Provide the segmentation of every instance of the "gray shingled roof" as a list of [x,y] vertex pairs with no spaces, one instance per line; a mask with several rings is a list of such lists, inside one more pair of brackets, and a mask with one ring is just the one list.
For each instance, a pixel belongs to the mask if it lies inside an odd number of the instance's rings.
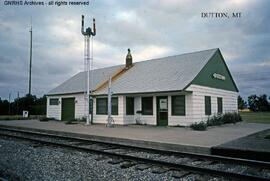
[[[196,52],[150,60],[139,62],[134,63],[134,66],[112,82],[112,89],[114,94],[137,93],[155,92],[172,91],[183,90],[195,77],[205,65],[218,49],[212,49],[208,50]],[[49,92],[48,95],[55,94],[63,94],[81,92],[85,91],[86,73],[84,72],[80,72],[54,89]],[[123,65],[93,70],[94,80],[94,86],[90,87],[96,87],[105,81],[108,80],[109,76],[114,74],[125,66]],[[107,94],[107,88],[103,88],[105,89],[98,90],[95,94]]]
[[[63,94],[74,93],[83,92],[86,90],[86,86],[87,72],[81,72],[77,74],[69,79],[50,91],[49,92],[47,95],[58,94]],[[103,82],[104,82],[109,79],[109,76],[112,75],[120,69],[124,67],[124,65],[118,65],[116,66],[108,67],[106,68],[96,69],[92,71],[90,75],[94,75],[93,83],[90,84],[90,90],[92,90],[92,87],[96,87]]]

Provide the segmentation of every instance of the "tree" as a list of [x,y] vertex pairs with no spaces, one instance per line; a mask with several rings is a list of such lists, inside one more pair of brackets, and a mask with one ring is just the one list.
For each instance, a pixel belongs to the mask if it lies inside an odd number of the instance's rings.
[[9,111],[9,102],[6,100],[1,100],[1,97],[0,99],[0,115],[8,115]]
[[269,104],[267,99],[267,95],[263,94],[265,95],[260,95],[262,96],[258,97],[258,110],[261,111],[268,111],[269,109]]
[[238,99],[238,109],[242,109],[241,110],[246,108],[247,106],[247,104],[239,94]]
[[253,111],[259,111],[258,106],[258,98],[256,94],[252,95],[251,94],[248,98],[248,102],[249,108],[250,109]]
[[[44,96],[40,98],[38,98],[34,95],[28,95],[28,94],[23,97],[19,98],[17,98],[10,104],[11,112],[12,115],[22,115],[23,110],[25,110],[29,111],[29,114],[32,115],[42,115],[46,114],[46,96]],[[0,115],[8,115],[9,111],[9,102],[6,100],[1,100],[1,97],[0,99]]]

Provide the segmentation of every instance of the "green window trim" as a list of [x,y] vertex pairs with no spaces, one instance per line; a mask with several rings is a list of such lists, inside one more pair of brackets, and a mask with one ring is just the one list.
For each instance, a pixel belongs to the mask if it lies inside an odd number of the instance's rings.
[[172,97],[171,106],[171,112],[172,116],[185,116],[186,114],[185,96],[186,95],[179,95],[177,96],[172,96],[171,99]]
[[153,97],[143,97],[141,98],[142,100],[141,105],[142,111],[142,115],[153,115]]
[[134,97],[126,97],[126,115],[134,115]]
[[[99,115],[107,115],[108,113],[108,98],[96,98],[96,114]],[[113,97],[112,100],[112,115],[118,115],[118,97]]]
[[107,113],[107,106],[108,108],[107,102],[108,102],[107,98],[96,98],[96,114],[99,115],[106,115]]
[[205,115],[211,115],[211,97],[209,96],[205,96]]
[[112,115],[118,115],[118,97],[113,97],[112,100],[112,109],[111,112],[112,110]]
[[59,105],[59,99],[57,98],[50,98],[49,101],[49,105]]
[[219,114],[222,114],[223,112],[223,101],[222,97],[218,97],[217,100],[217,111],[218,109],[217,113]]

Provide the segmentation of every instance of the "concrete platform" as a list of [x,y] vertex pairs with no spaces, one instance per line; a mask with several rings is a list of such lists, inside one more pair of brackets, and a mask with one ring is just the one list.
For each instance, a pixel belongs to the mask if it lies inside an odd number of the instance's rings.
[[228,156],[242,158],[254,159],[263,161],[267,161],[270,162],[270,129],[268,129],[263,131],[246,136],[226,143],[216,146],[212,147],[212,154],[224,156]]
[[270,124],[242,123],[224,125],[217,127],[211,127],[206,131],[194,131],[189,128],[177,127],[167,127],[145,126],[140,125],[116,126],[112,128],[108,128],[103,125],[93,125],[87,126],[82,123],[78,124],[67,125],[62,122],[55,121],[43,122],[36,120],[19,120],[15,121],[0,121],[0,125],[12,126],[36,129],[40,129],[44,131],[56,131],[65,134],[70,134],[85,137],[94,140],[98,140],[114,142],[123,144],[162,149],[169,150],[200,153],[207,154],[211,154],[211,147],[217,146],[225,143],[263,130],[270,129]]

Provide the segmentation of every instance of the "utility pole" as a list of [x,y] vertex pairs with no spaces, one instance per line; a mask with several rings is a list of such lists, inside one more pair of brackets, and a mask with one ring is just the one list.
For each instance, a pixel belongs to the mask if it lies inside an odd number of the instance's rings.
[[32,17],[31,19],[30,34],[30,56],[29,71],[29,90],[28,93],[30,97],[31,94],[31,77],[32,63]]
[[84,15],[82,15],[82,19],[81,32],[85,39],[84,52],[84,56],[85,64],[87,72],[87,88],[86,93],[87,97],[86,99],[88,106],[85,106],[89,108],[84,110],[86,110],[86,125],[89,125],[90,123],[89,107],[90,101],[90,37],[96,35],[95,20],[94,18],[93,21],[93,32],[90,27],[86,28],[86,31],[84,31]]

